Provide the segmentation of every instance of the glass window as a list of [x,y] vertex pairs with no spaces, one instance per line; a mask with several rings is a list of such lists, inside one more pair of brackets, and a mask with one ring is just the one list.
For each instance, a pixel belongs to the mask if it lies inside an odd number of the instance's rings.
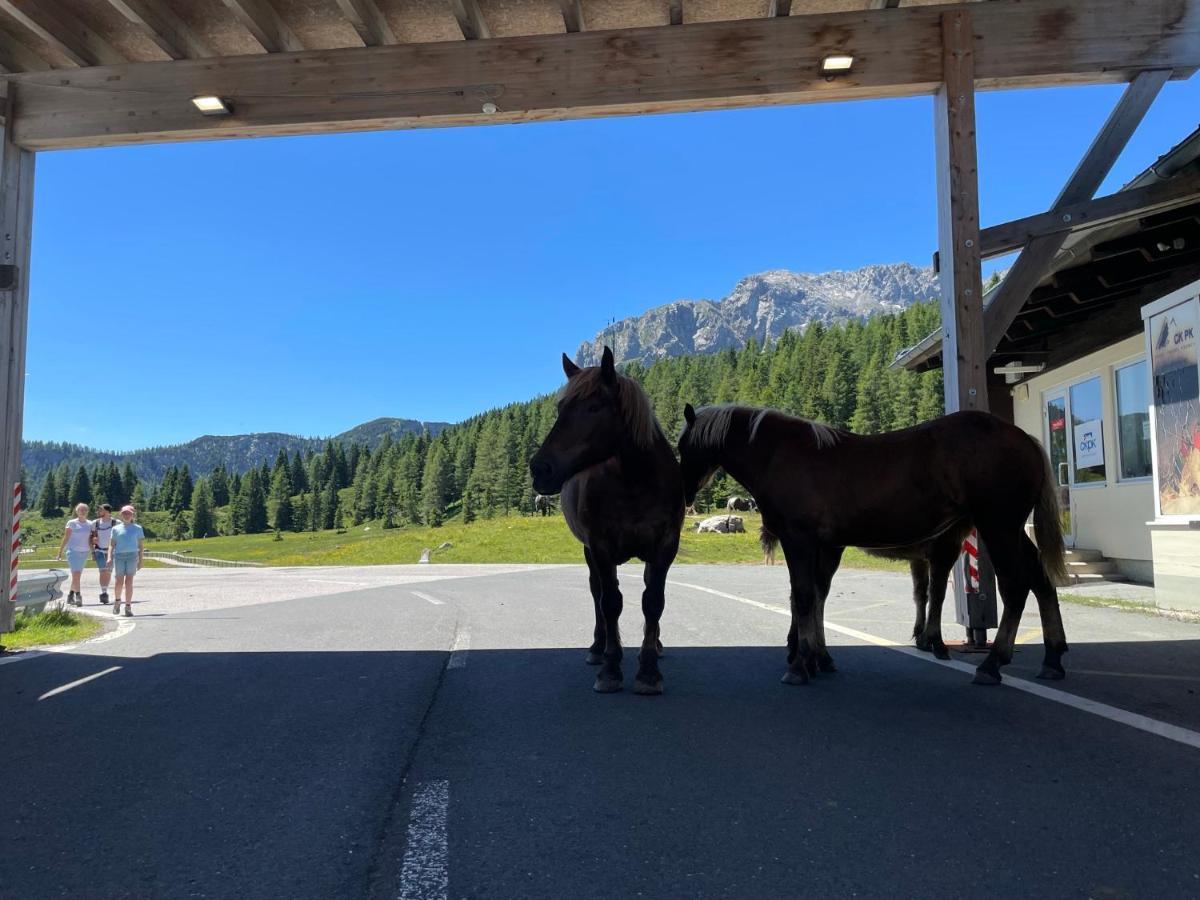
[[1115,381],[1118,424],[1120,479],[1148,477],[1152,475],[1149,406],[1149,393],[1145,360],[1116,370]]
[[1070,401],[1075,478],[1075,484],[1105,481],[1105,465],[1102,426],[1102,406],[1100,378],[1094,378],[1070,387]]

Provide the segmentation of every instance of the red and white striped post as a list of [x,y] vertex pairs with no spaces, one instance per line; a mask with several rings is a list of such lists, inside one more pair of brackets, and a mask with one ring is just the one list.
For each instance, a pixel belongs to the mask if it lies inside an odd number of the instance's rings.
[[9,600],[15,607],[17,601],[18,583],[19,552],[21,542],[22,486],[19,482],[14,485],[12,493],[12,527]]
[[980,581],[979,564],[978,535],[976,530],[972,529],[963,543],[963,552],[965,556],[965,587],[968,592],[978,592]]

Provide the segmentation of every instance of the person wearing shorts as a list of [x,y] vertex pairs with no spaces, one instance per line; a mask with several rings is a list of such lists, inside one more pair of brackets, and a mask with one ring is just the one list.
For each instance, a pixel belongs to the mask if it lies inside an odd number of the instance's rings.
[[120,512],[121,521],[112,527],[112,536],[108,550],[108,558],[112,565],[116,581],[113,614],[119,615],[123,595],[125,599],[125,616],[132,617],[132,606],[134,575],[142,567],[144,551],[144,532],[141,526],[133,522],[137,511],[130,505],[125,505]]
[[93,534],[93,556],[99,570],[100,588],[100,603],[106,605],[109,601],[108,588],[113,569],[108,561],[108,550],[115,521],[111,515],[111,506],[107,503],[102,503],[99,508],[99,517],[92,522]]
[[82,571],[91,552],[92,524],[88,519],[89,506],[85,503],[80,503],[75,508],[76,518],[67,521],[59,550],[56,555],[56,560],[61,560],[65,548],[71,576],[71,581],[67,601],[68,605],[83,606],[80,590],[80,582]]

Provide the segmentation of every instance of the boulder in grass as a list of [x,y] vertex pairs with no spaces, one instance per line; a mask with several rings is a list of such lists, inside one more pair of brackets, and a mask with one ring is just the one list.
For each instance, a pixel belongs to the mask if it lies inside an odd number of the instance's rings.
[[697,524],[696,529],[698,533],[745,533],[744,521],[742,517],[733,515],[720,515],[707,518]]

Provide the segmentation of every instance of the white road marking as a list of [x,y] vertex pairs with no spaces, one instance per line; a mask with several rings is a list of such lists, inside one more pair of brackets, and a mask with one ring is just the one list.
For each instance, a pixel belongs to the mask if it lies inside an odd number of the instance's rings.
[[447,820],[449,792],[448,781],[438,780],[423,784],[414,792],[400,882],[399,900],[441,900],[448,896],[448,853]]
[[[1011,676],[1005,675],[1002,685],[1080,710],[1196,749],[1200,749],[1200,732],[1171,724],[1077,695]],[[898,652],[919,660],[973,675],[976,668],[958,660],[940,660],[930,654],[910,646],[852,628],[825,621],[826,629],[878,646]],[[790,617],[789,610],[697,585],[671,581],[675,585],[700,591]]]
[[434,605],[443,605],[443,601],[435,598],[427,594],[417,591],[410,591],[413,595]]
[[448,669],[460,669],[466,667],[470,644],[470,636],[468,631],[464,629],[457,632],[452,647],[451,645],[450,656],[447,666]]
[[307,578],[303,580],[313,583],[342,585],[347,586],[368,586],[368,583],[364,582],[344,581],[339,580]]
[[38,700],[41,701],[65,692],[73,688],[87,683],[106,675],[120,670],[122,666],[114,666],[109,668],[53,689],[39,696]]

